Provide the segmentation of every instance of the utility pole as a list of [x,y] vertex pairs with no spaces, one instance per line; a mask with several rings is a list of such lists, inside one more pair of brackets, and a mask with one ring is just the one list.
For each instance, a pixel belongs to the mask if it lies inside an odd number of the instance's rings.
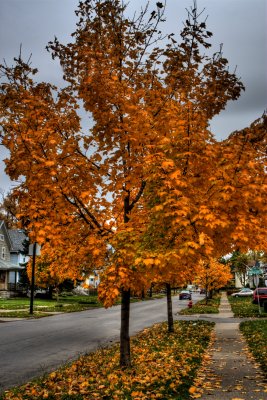
[[30,314],[33,315],[33,309],[34,295],[35,277],[35,269],[36,251],[36,247],[37,243],[35,241],[33,245],[33,249],[32,256],[33,256],[32,265],[31,284],[31,288],[30,303]]

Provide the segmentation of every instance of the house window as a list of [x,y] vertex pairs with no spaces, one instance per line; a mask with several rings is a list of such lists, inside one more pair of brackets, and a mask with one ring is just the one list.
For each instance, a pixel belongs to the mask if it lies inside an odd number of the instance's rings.
[[0,241],[4,241],[4,235],[2,234],[0,234]]
[[5,247],[2,247],[2,250],[1,255],[2,259],[5,259],[6,251]]
[[4,272],[0,272],[0,283],[5,283],[6,273]]

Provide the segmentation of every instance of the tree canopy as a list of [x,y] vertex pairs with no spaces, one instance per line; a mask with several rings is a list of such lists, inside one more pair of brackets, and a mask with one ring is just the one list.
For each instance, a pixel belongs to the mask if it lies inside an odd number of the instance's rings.
[[[52,264],[54,274],[66,273],[71,279],[96,266],[102,267],[103,271],[99,293],[106,306],[112,305],[118,295],[122,294],[121,366],[130,365],[129,326],[129,291],[141,291],[149,288],[152,281],[184,279],[185,271],[190,274],[201,260],[211,260],[224,254],[235,245],[246,248],[249,242],[263,242],[263,224],[266,219],[265,154],[263,148],[265,129],[260,140],[255,126],[255,140],[251,128],[245,135],[234,135],[224,142],[217,142],[209,129],[209,120],[224,109],[228,101],[237,99],[244,87],[234,73],[229,72],[228,63],[220,50],[209,56],[205,54],[211,35],[196,8],[192,6],[180,35],[163,35],[160,26],[164,21],[165,4],[158,2],[152,13],[148,5],[130,19],[127,13],[127,5],[118,0],[88,0],[80,2],[76,14],[78,18],[76,30],[72,35],[73,42],[63,45],[55,38],[47,47],[53,58],[59,59],[66,85],[63,89],[35,79],[37,71],[19,56],[12,67],[1,65],[1,71],[4,77],[0,97],[1,141],[11,151],[6,163],[6,171],[13,180],[22,179],[13,194],[19,203],[18,218],[27,229],[32,239],[41,243]],[[92,126],[88,129],[82,129],[80,109],[84,110]]]

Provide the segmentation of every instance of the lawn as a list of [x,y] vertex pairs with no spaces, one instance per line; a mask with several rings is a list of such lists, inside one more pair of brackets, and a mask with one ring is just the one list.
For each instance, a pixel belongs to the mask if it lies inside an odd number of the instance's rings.
[[119,369],[119,345],[99,350],[88,355],[80,357],[76,362],[51,373],[42,379],[37,380],[7,392],[2,396],[0,400],[20,400],[25,399],[37,400],[46,399],[53,400],[112,399],[116,400],[139,399],[181,399],[186,400],[192,398],[189,396],[200,397],[201,390],[194,381],[199,367],[203,359],[207,347],[210,341],[211,334],[214,324],[202,321],[193,322],[187,321],[175,321],[175,332],[171,334],[167,333],[167,323],[155,325],[139,334],[131,340],[132,358],[132,368],[128,370]]
[[249,347],[256,360],[260,365],[267,378],[267,345],[266,347],[267,339],[267,320],[260,319],[262,320],[250,321],[245,321],[240,324],[240,329],[246,339]]
[[265,312],[264,311],[262,307],[260,307],[256,304],[252,304],[252,296],[248,297],[236,297],[228,296],[228,299],[235,317],[245,318],[245,317],[249,318],[253,317],[258,318],[258,317],[265,318],[267,317],[267,313]]
[[[52,312],[67,312],[82,311],[94,307],[102,307],[102,304],[98,301],[97,296],[82,296],[72,295],[65,297],[59,297],[59,301],[54,300],[42,299],[34,298],[34,317],[45,316]],[[24,318],[29,316],[30,298],[10,298],[8,299],[0,299],[0,317],[19,317]],[[11,310],[7,311],[4,310]]]
[[[34,308],[33,306],[34,313],[32,317],[38,318],[50,315],[55,312],[60,312],[62,313],[80,311],[103,306],[98,300],[97,295],[86,296],[69,294],[68,296],[60,296],[58,301],[54,299],[53,300],[36,298],[34,300]],[[21,298],[16,298],[0,299],[0,317],[10,318],[12,317],[21,318],[25,318],[29,317],[30,299],[26,297]],[[151,300],[164,297],[166,295],[160,294],[156,294],[151,297],[146,297],[145,300]],[[142,299],[133,297],[130,302],[136,302]],[[115,304],[120,304],[120,300],[119,298]]]
[[216,294],[212,299],[208,299],[207,304],[206,303],[206,299],[203,299],[193,304],[192,308],[187,308],[183,309],[178,313],[181,315],[202,314],[218,313],[219,312],[220,298],[220,294]]

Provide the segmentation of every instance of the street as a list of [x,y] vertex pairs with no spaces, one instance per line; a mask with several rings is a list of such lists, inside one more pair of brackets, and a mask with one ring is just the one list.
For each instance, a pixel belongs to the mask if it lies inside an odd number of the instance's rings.
[[[40,319],[28,319],[0,324],[0,392],[10,387],[19,385],[54,369],[67,362],[76,358],[81,354],[92,351],[100,346],[104,346],[119,340],[120,320],[120,306],[115,306],[109,309],[93,309],[81,312],[62,314]],[[144,328],[167,319],[166,298],[153,300],[131,303],[130,320],[130,334],[133,335]],[[181,309],[187,307],[188,300],[179,300],[178,296],[173,296],[173,312],[175,313]],[[197,294],[193,294],[193,301],[203,297]]]

